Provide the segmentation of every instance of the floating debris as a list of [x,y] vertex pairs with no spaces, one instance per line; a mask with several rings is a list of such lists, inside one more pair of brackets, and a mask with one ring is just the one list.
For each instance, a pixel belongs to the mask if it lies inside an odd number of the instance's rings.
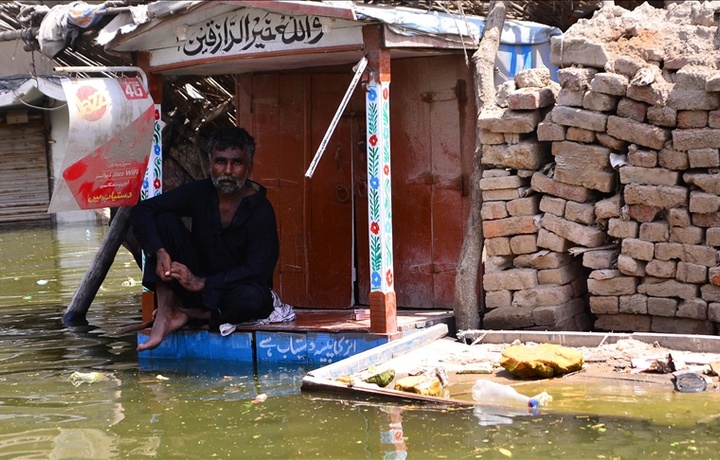
[[76,388],[83,383],[92,383],[108,381],[111,379],[107,375],[101,372],[83,372],[75,371],[69,376],[69,380]]
[[685,393],[698,392],[706,391],[707,386],[707,381],[703,376],[691,371],[683,371],[681,372],[677,372],[673,375],[674,379],[674,384],[677,391]]

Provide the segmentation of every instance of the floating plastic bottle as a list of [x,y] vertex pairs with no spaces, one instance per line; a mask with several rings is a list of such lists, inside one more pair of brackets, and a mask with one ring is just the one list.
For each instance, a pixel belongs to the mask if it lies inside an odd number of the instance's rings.
[[545,392],[543,392],[533,397],[526,396],[519,393],[511,386],[495,382],[488,380],[480,379],[475,382],[472,389],[473,399],[478,402],[486,404],[513,407],[525,407],[534,409],[540,406],[546,406],[553,398]]

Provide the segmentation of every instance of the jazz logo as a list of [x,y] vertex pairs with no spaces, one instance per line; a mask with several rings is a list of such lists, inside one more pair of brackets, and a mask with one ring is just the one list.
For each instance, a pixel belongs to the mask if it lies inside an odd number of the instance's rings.
[[108,99],[102,92],[91,86],[82,86],[77,89],[75,96],[76,105],[78,110],[79,116],[86,120],[91,122],[96,121],[103,117],[107,109],[108,103]]

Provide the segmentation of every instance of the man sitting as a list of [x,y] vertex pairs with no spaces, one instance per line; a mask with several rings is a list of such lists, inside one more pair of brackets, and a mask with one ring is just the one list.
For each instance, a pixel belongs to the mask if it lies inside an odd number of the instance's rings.
[[[132,211],[131,220],[137,238],[147,256],[143,279],[143,286],[155,291],[157,306],[151,333],[148,340],[138,346],[138,352],[156,348],[168,334],[186,325],[191,320],[207,321],[213,331],[222,323],[236,323],[267,318],[273,310],[272,279],[278,256],[279,246],[275,214],[264,187],[250,179],[256,142],[244,128],[234,127],[219,130],[211,136],[208,146],[210,178],[189,183],[137,204]],[[183,223],[184,216],[191,219],[191,231]]]

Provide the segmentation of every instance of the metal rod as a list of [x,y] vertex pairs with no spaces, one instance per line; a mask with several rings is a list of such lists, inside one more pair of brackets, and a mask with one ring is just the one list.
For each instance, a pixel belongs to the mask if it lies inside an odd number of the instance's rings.
[[363,56],[355,67],[355,74],[324,136],[312,161],[304,177],[311,178],[318,163],[326,147],[329,140],[335,129],[340,117],[346,106],[350,97],[367,65],[367,59]]
[[66,66],[64,67],[55,67],[52,69],[56,72],[77,73],[96,73],[119,72],[137,72],[142,78],[146,90],[148,87],[147,77],[144,71],[140,67],[134,66]]

